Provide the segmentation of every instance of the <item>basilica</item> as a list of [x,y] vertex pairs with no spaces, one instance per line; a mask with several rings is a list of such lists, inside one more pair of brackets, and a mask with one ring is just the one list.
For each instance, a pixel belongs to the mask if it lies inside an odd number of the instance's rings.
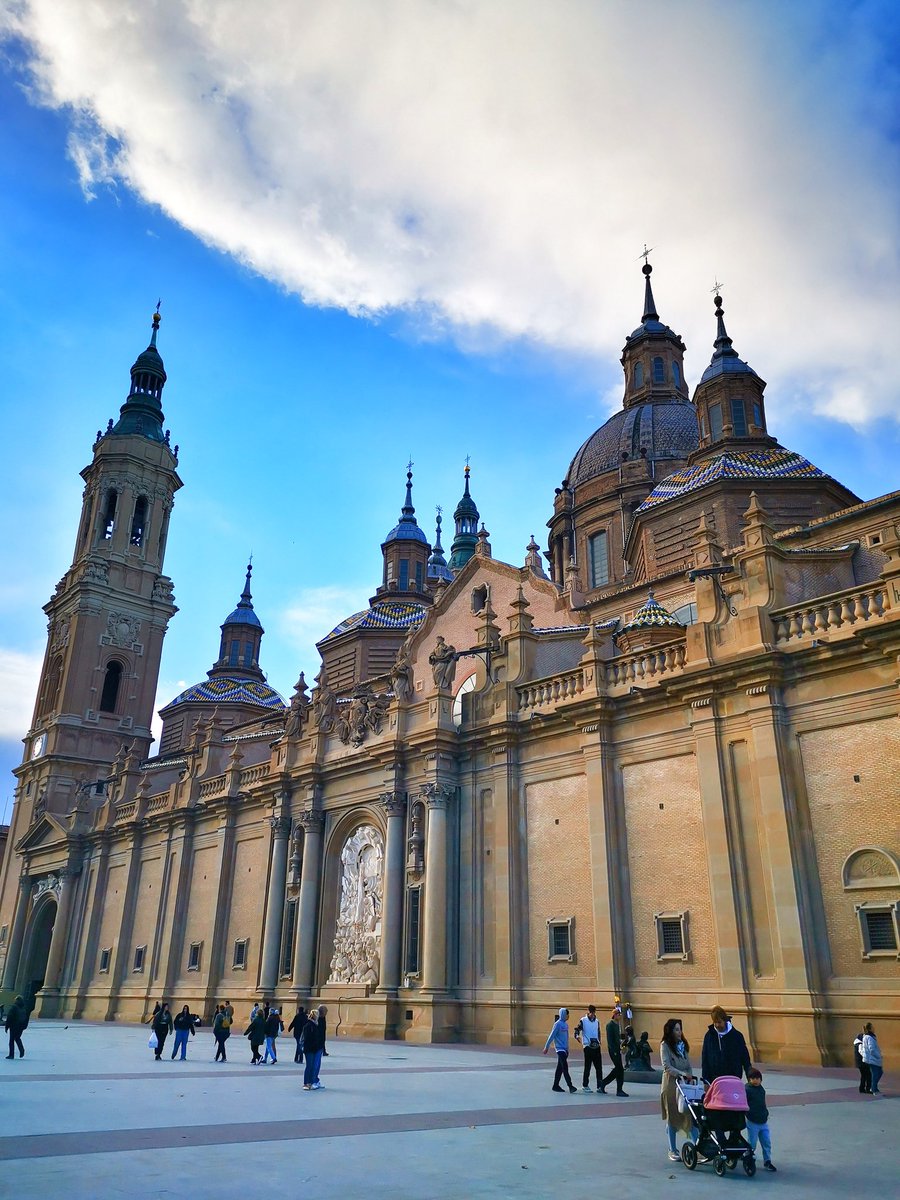
[[331,1029],[354,1037],[528,1045],[543,1042],[555,1005],[627,1005],[648,1031],[676,1014],[696,1041],[715,1002],[734,1013],[757,1060],[818,1064],[850,1063],[853,1035],[871,1019],[887,1055],[900,1049],[900,850],[897,772],[900,738],[900,492],[863,501],[770,431],[763,377],[737,354],[716,295],[709,364],[690,393],[681,336],[660,319],[645,262],[642,318],[624,342],[622,407],[575,451],[558,487],[548,481],[546,550],[531,536],[517,564],[495,559],[467,467],[452,529],[423,529],[415,513],[413,474],[398,482],[399,519],[385,536],[369,606],[321,633],[319,673],[283,700],[266,682],[263,624],[253,605],[251,572],[222,629],[208,676],[165,704],[158,747],[150,730],[164,638],[176,609],[163,562],[180,475],[161,409],[166,374],[157,344],[158,315],[118,419],[95,439],[70,563],[47,604],[47,646],[0,879],[0,999],[27,993],[38,1015],[137,1022],[163,997],[206,1017],[223,997],[242,1008],[258,997],[329,1004]]

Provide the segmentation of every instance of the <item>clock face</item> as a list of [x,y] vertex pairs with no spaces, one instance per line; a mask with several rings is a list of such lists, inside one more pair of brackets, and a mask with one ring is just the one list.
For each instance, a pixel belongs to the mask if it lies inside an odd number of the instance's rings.
[[46,734],[39,734],[32,743],[31,758],[36,759],[43,755],[46,744]]

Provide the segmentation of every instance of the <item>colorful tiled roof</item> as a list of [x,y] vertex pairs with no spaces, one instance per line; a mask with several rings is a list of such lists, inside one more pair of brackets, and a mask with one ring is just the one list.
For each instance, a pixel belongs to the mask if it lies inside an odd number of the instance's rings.
[[639,459],[643,450],[649,460],[656,462],[672,459],[684,460],[698,447],[699,435],[696,412],[691,402],[674,399],[667,403],[652,403],[638,404],[616,413],[587,439],[575,454],[567,474],[568,485],[575,487],[609,470],[620,467],[624,457]]
[[637,509],[639,513],[671,499],[677,498],[723,479],[753,480],[758,479],[824,478],[826,474],[800,455],[780,447],[770,449],[741,451],[731,450],[702,463],[680,469],[664,479]]
[[350,616],[333,628],[322,641],[324,642],[353,630],[362,629],[389,629],[408,630],[416,626],[423,620],[428,606],[422,603],[409,601],[379,600],[368,609]]
[[632,630],[659,627],[666,627],[683,628],[680,622],[654,598],[652,591],[650,591],[646,602],[635,614],[633,618],[622,627],[619,634]]
[[175,698],[168,707],[180,704],[202,702],[221,704],[226,703],[246,704],[273,709],[280,709],[286,707],[284,699],[266,683],[233,676],[219,675],[188,688]]

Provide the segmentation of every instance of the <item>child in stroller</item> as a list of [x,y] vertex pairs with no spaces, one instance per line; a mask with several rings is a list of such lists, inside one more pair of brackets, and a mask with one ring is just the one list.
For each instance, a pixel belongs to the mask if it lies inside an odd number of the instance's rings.
[[746,1127],[747,1099],[742,1081],[736,1077],[720,1076],[708,1085],[701,1099],[694,1098],[689,1087],[677,1084],[698,1131],[696,1141],[685,1141],[681,1151],[682,1162],[690,1170],[694,1170],[700,1160],[711,1161],[716,1174],[721,1177],[725,1175],[727,1169],[735,1169],[740,1159],[748,1178],[756,1174],[756,1160],[749,1143],[741,1134]]

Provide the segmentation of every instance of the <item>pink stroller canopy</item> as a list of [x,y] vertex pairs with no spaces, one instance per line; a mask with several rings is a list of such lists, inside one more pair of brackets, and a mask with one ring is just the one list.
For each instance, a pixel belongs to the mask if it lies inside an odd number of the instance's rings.
[[721,1076],[712,1081],[704,1098],[704,1105],[706,1109],[717,1110],[747,1112],[749,1108],[743,1083],[739,1078],[727,1076]]

